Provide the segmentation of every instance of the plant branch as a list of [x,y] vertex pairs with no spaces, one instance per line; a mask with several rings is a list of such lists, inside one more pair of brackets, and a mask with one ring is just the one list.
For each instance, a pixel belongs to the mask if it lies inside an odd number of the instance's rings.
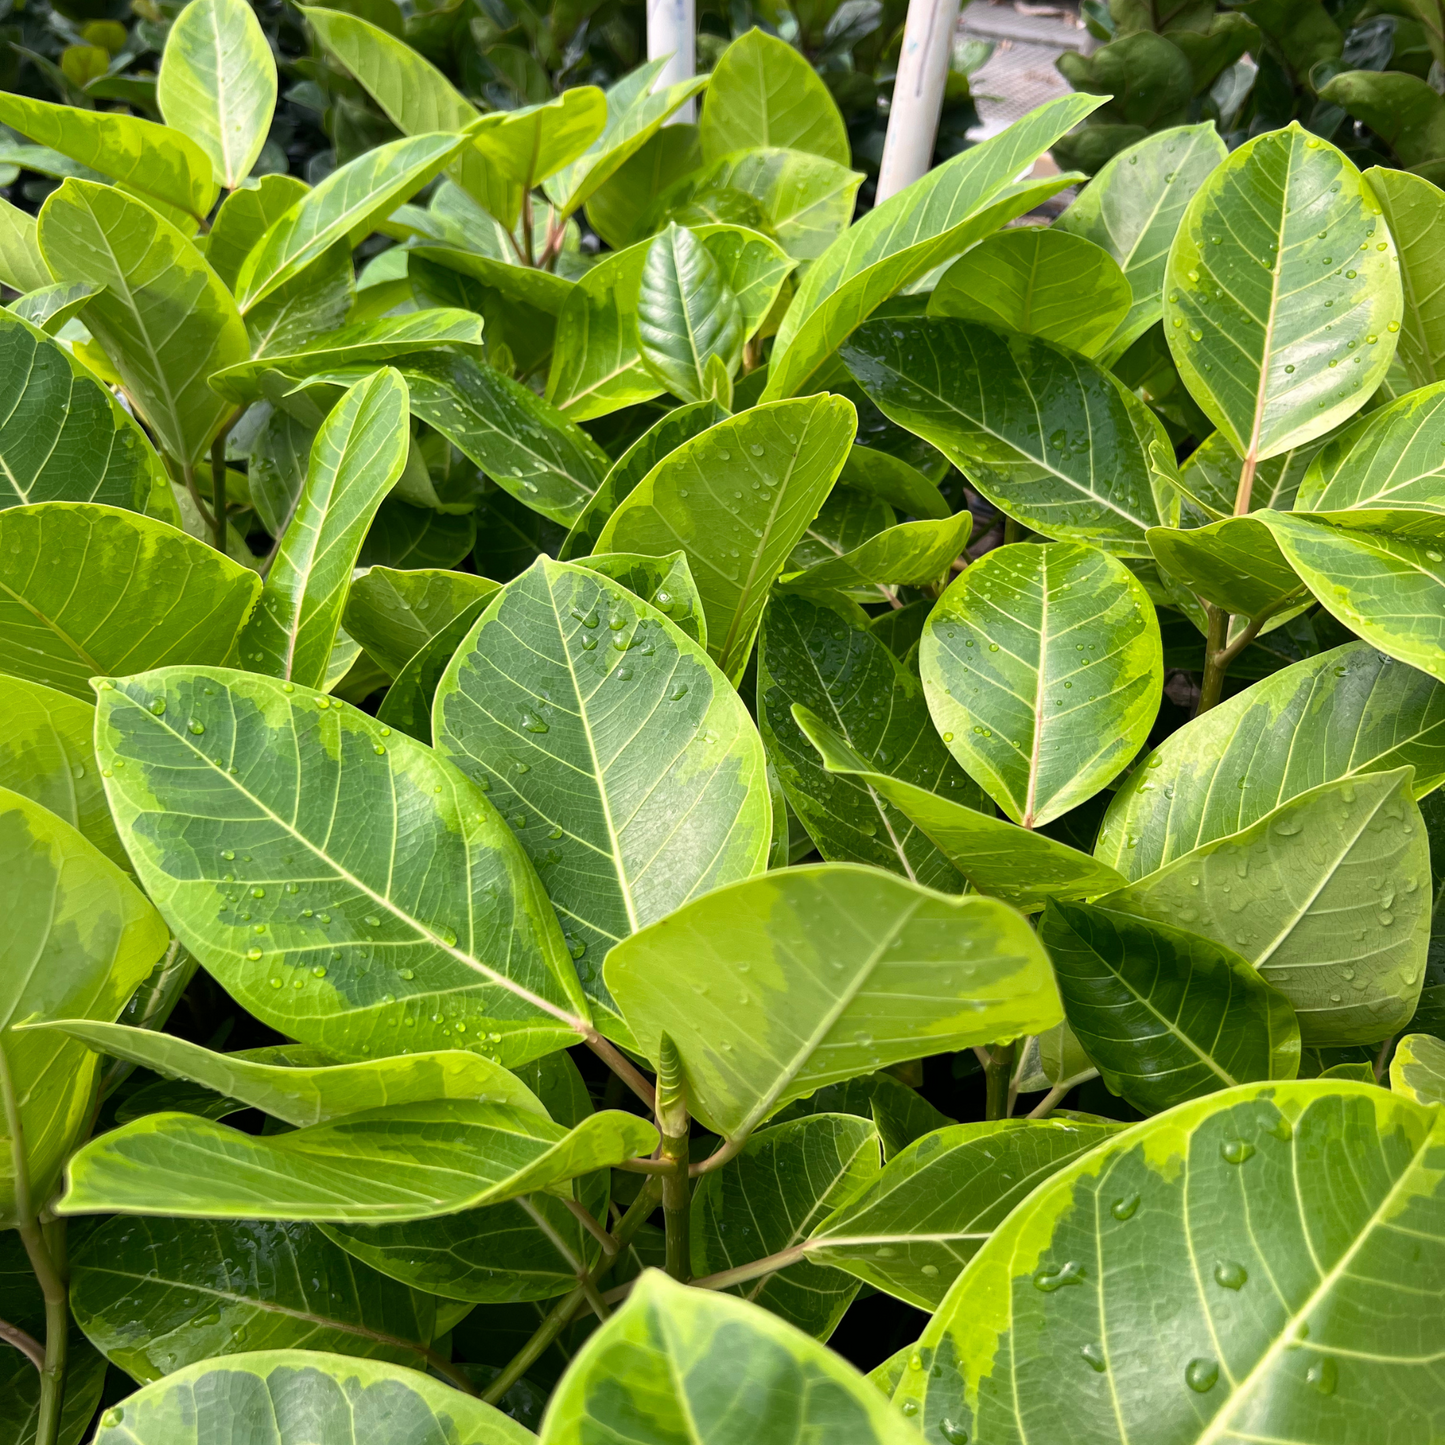
[[690,1278],[690,1186],[689,1157],[691,1120],[686,1104],[684,1081],[680,1058],[671,1038],[665,1033],[661,1036],[656,1102],[656,1118],[662,1137],[660,1156],[671,1168],[662,1178],[662,1199],[665,1227],[665,1268],[671,1277],[685,1283]]
[[807,1243],[800,1243],[782,1251],[747,1264],[692,1280],[693,1287],[712,1290],[721,1290],[756,1279],[785,1268],[803,1259],[806,1255]]
[[185,486],[205,526],[215,535],[216,525],[215,517],[201,496],[196,482],[194,470],[189,464],[182,464],[180,468]]
[[584,1034],[583,1042],[613,1070],[652,1111],[656,1106],[655,1090],[645,1077],[617,1048],[592,1029]]
[[1003,1045],[996,1045],[991,1049],[985,1069],[986,1095],[986,1119],[991,1120],[1006,1118],[1008,1111],[1010,1087],[1017,1045],[1011,1042]]
[[1393,1033],[1381,1043],[1373,1067],[1373,1072],[1377,1083],[1382,1081],[1387,1068],[1391,1050],[1396,1037]]
[[1200,696],[1194,714],[1197,718],[1215,706],[1220,702],[1228,661],[1225,657],[1229,616],[1224,610],[1206,602],[1207,628],[1205,650],[1205,666],[1201,682]]
[[211,443],[210,456],[213,515],[211,521],[214,548],[227,556],[227,502],[226,493],[227,483],[225,461],[227,440],[232,429],[242,414],[240,409],[228,416]]
[[[588,1297],[586,1287],[580,1285],[562,1298],[544,1318],[536,1332],[483,1393],[481,1399],[494,1406],[556,1339]],[[655,1210],[661,1195],[661,1181],[650,1177],[611,1233],[619,1254]],[[592,1286],[615,1262],[616,1256],[604,1253],[603,1258],[586,1279],[586,1286]],[[599,1295],[598,1300],[606,1308],[606,1298]]]
[[37,1370],[43,1372],[45,1367],[45,1354],[44,1347],[25,1331],[0,1318],[0,1340],[11,1345],[29,1358]]
[[[671,1166],[659,1159],[639,1157],[623,1161],[613,1167],[624,1171],[644,1174],[652,1176],[660,1176],[669,1172]],[[693,1166],[693,1171],[697,1172],[699,1166]]]
[[583,1226],[601,1245],[605,1255],[615,1257],[618,1252],[617,1241],[576,1198],[568,1198],[564,1202],[571,1213],[581,1222]]
[[740,1153],[747,1141],[748,1135],[742,1135],[725,1141],[705,1159],[689,1166],[689,1173],[693,1177],[705,1174],[728,1163]]
[[64,1391],[69,1326],[68,1291],[64,1275],[65,1220],[57,1221],[50,1240],[46,1239],[38,1220],[31,1189],[20,1108],[5,1049],[0,1044],[0,1100],[11,1145],[11,1167],[18,1232],[39,1285],[45,1304],[46,1340],[40,1369],[40,1392],[33,1445],[54,1445],[58,1438]]
[[1246,516],[1251,511],[1253,485],[1259,458],[1251,452],[1242,463],[1235,501],[1234,516]]
[[1056,1086],[1051,1088],[1042,1101],[1031,1110],[1026,1117],[1030,1119],[1044,1119],[1058,1106],[1069,1091],[1068,1087]]

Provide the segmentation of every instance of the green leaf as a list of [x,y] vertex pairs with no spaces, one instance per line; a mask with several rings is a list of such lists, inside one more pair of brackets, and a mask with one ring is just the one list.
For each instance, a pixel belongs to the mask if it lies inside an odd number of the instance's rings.
[[1412,765],[1415,792],[1422,797],[1445,780],[1445,687],[1357,641],[1288,667],[1217,705],[1170,736],[1126,778],[1105,815],[1094,852],[1131,879],[1142,878],[1196,848],[1247,828],[1281,805],[1321,784]]
[[1388,232],[1358,171],[1341,152],[1291,122],[1288,128],[1253,138],[1213,170],[1190,203],[1172,245],[1165,284],[1164,330],[1177,367],[1192,396],[1247,464],[1278,454],[1331,430],[1360,408],[1383,379],[1394,354],[1394,336],[1386,326],[1402,316],[1399,274]]
[[931,713],[956,759],[1014,821],[1033,829],[1062,815],[1100,790],[1134,757],[1152,726],[1163,681],[1162,651],[1155,611],[1141,583],[1115,558],[1073,542],[1041,545],[1014,544],[983,555],[951,584],[928,619],[920,645],[920,670]]
[[641,600],[652,605],[702,649],[706,647],[706,625],[701,599],[684,552],[679,551],[662,557],[623,553],[597,554],[578,559],[578,565],[617,582]]
[[491,596],[499,587],[495,582],[471,574],[427,569],[404,571],[378,566],[355,578],[348,593],[343,621],[346,632],[358,641],[378,664],[395,677],[424,645],[470,606]]
[[838,776],[821,766],[802,713],[819,716],[850,746],[923,790],[949,793],[974,806],[986,806],[981,793],[950,756],[932,726],[919,681],[860,620],[862,615],[822,599],[777,593],[770,602],[764,619],[758,657],[757,714],[769,755],[791,807],[825,859],[872,864],[948,894],[961,891],[960,876],[926,834],[896,813],[867,781]]
[[600,536],[596,550],[667,555],[680,547],[686,553],[706,611],[710,653],[731,681],[742,675],[770,586],[836,480],[856,431],[856,415],[850,401],[826,395],[753,407],[686,442],[664,458],[615,510]]
[[350,1114],[392,1106],[447,1099],[469,1099],[504,1104],[521,1111],[544,1112],[532,1093],[512,1074],[486,1058],[459,1050],[401,1055],[356,1063],[318,1066],[262,1063],[237,1055],[218,1054],[170,1034],[112,1024],[65,1020],[34,1026],[54,1030],[85,1043],[100,1054],[131,1061],[167,1078],[186,1080],[298,1127],[329,1122]]
[[577,560],[594,550],[608,519],[619,504],[658,463],[684,443],[729,417],[728,411],[713,399],[680,405],[667,412],[634,442],[613,465],[573,526],[559,552],[560,561]]
[[660,1137],[649,1122],[615,1110],[593,1115],[571,1132],[537,1112],[494,1103],[453,1099],[368,1110],[326,1123],[261,1138],[188,1114],[150,1114],[90,1141],[68,1163],[66,1191],[53,1205],[58,1214],[133,1213],[195,1218],[405,1222],[487,1205],[541,1190],[570,1194],[572,1178],[654,1150]]
[[949,502],[940,493],[936,484],[907,462],[886,452],[855,443],[839,477],[840,485],[879,498],[907,514],[942,521],[952,516]]
[[1112,256],[1098,244],[1066,231],[1037,227],[1023,227],[996,233],[972,248],[946,271],[929,297],[927,314],[982,322],[1054,342],[1088,357],[1099,356],[1131,309],[1131,285]]
[[23,294],[49,285],[54,279],[43,261],[37,241],[34,217],[5,201],[0,201],[0,281]]
[[1413,1033],[1401,1039],[1396,1045],[1389,1069],[1390,1087],[1394,1093],[1417,1104],[1430,1105],[1445,1103],[1445,1042],[1429,1034]]
[[521,188],[523,196],[585,153],[603,132],[608,118],[607,101],[601,89],[588,85],[569,88],[546,103],[490,114],[473,134],[473,143],[485,159],[501,174]]
[[966,509],[945,521],[914,521],[888,527],[842,555],[820,561],[801,572],[783,576],[783,583],[805,589],[843,589],[876,584],[923,586],[937,584],[966,547],[972,528],[972,515]]
[[645,239],[652,229],[648,212],[652,202],[674,182],[691,173],[701,162],[696,125],[675,122],[656,131],[585,204],[588,222],[616,252]]
[[1321,101],[1340,108],[1371,129],[1403,166],[1427,168],[1445,154],[1445,107],[1439,94],[1421,77],[1397,71],[1348,70],[1332,77],[1319,91]]
[[[0,1228],[17,1227],[17,1208],[37,1209],[48,1199],[68,1154],[90,1128],[98,1060],[82,1046],[56,1034],[16,1033],[15,1024],[37,1017],[69,1016],[113,1020],[165,950],[168,935],[161,917],[126,875],[67,823],[24,795],[0,788],[0,871],[6,927],[0,960],[0,1086],[5,1122],[0,1131]],[[15,1120],[19,1122],[28,1175],[29,1199],[18,1204]]]
[[246,1351],[294,1348],[388,1361],[423,1369],[435,1328],[436,1300],[356,1265],[315,1227],[304,1223],[112,1218],[84,1236],[71,1258],[70,1300],[72,1310],[93,1343],[136,1380],[144,1384],[200,1361]]
[[1397,355],[1415,388],[1445,379],[1445,267],[1433,239],[1445,215],[1445,194],[1421,176],[1376,166],[1365,173],[1365,180],[1382,211],[1396,249],[1403,294],[1403,309],[1400,316]]
[[205,150],[179,131],[122,112],[89,110],[58,105],[13,93],[0,93],[0,123],[116,182],[200,221],[208,214],[217,193],[210,158]]
[[[428,1220],[399,1224],[351,1224],[322,1226],[324,1233],[349,1253],[375,1269],[414,1288],[431,1291],[452,1300],[497,1304],[552,1299],[576,1288],[578,1270],[594,1268],[601,1258],[600,1244],[558,1198],[535,1193],[516,1200]],[[572,1129],[593,1114],[586,1085],[566,1052],[557,1052],[522,1067],[518,1073],[534,1089],[555,1121]],[[610,1172],[602,1170],[577,1180],[577,1197],[596,1219],[606,1218]]]
[[482,345],[482,318],[468,311],[440,307],[353,324],[332,330],[290,350],[270,350],[264,355],[228,367],[208,378],[213,389],[232,402],[246,403],[262,395],[265,388],[259,384],[267,371],[275,371],[295,380],[361,364],[382,362],[451,345],[476,346]]
[[[259,592],[261,580],[252,572],[164,523],[110,507],[56,502],[0,510],[0,669],[77,697],[90,698],[89,678],[109,672],[124,674],[174,663],[219,661],[226,657]],[[85,587],[76,587],[75,558],[86,558]]]
[[412,414],[440,432],[502,488],[530,508],[566,527],[572,525],[597,489],[608,468],[608,457],[576,423],[524,386],[490,366],[458,353],[436,351],[403,358],[398,367],[409,391]]
[[[872,1122],[852,1115],[823,1113],[776,1125],[754,1135],[733,1162],[702,1177],[691,1201],[691,1268],[695,1278],[738,1267],[801,1245],[824,1218],[877,1177],[881,1167],[878,1131]],[[813,1338],[827,1340],[861,1287],[855,1277],[805,1260],[732,1288],[730,1292],[762,1306]]]
[[1157,468],[1172,456],[1160,419],[1112,375],[1082,357],[1047,343],[956,319],[906,319],[871,322],[859,328],[842,352],[848,368],[889,418],[939,448],[993,504],[1046,536],[1092,543],[1124,557],[1147,556],[1146,529],[1163,521],[1170,490]]
[[392,497],[384,501],[368,534],[359,559],[360,566],[385,566],[394,568],[425,569],[453,567],[472,549],[477,537],[477,521],[474,515],[461,516],[410,506]]
[[373,1445],[383,1437],[389,1445],[430,1445],[449,1436],[460,1445],[529,1445],[535,1437],[497,1409],[421,1373],[384,1363],[310,1350],[276,1350],[198,1362],[146,1386],[103,1414],[93,1445],[191,1445],[237,1433],[276,1445],[303,1445],[323,1437],[329,1445]]
[[550,316],[557,316],[578,283],[550,272],[516,264],[515,258],[503,259],[446,246],[423,244],[411,248],[408,254],[408,274],[414,282],[434,276],[434,272],[426,269],[439,267],[498,292],[509,301],[523,304]]
[[210,373],[248,358],[251,344],[233,299],[190,240],[170,222],[114,187],[69,179],[47,198],[38,222],[38,237],[48,265],[61,279],[85,282],[106,288],[85,308],[85,323],[103,348],[163,450],[187,467],[200,459],[229,407],[205,382]]
[[1228,153],[1212,122],[1159,131],[1112,157],[1058,220],[1056,228],[1096,243],[1115,259],[1129,282],[1132,294],[1129,312],[1115,334],[1109,353],[1118,357],[1162,316],[1164,279],[1170,246],[1189,200]]
[[697,192],[714,187],[731,189],[753,197],[758,202],[765,227],[789,256],[801,263],[819,258],[847,227],[852,218],[857,191],[863,176],[850,168],[846,155],[841,163],[803,149],[756,145],[749,142],[746,147],[720,157],[688,179]]
[[277,98],[277,68],[261,24],[246,0],[192,0],[175,20],[168,33],[157,78],[156,100],[168,126],[194,141],[210,158],[215,184],[234,191],[250,173],[267,138]]
[[239,654],[251,671],[292,680],[309,687],[323,687],[361,543],[380,504],[402,474],[407,454],[408,389],[396,370],[387,368],[351,388],[327,417],[314,443],[306,481],[271,567],[259,601],[238,642]]
[[20,677],[6,676],[0,682],[0,787],[27,796],[76,829],[115,865],[128,872],[130,864],[116,834],[103,791],[93,743],[95,709],[89,703]]
[[874,769],[845,739],[802,706],[794,703],[793,720],[820,755],[828,773],[854,779],[880,800],[879,806],[896,809],[934,843],[944,858],[979,892],[998,897],[1022,909],[1037,909],[1049,898],[1079,898],[1106,892],[1123,885],[1122,875],[1081,852],[1051,838],[997,818],[984,811]]
[[560,917],[586,992],[598,1009],[617,1014],[601,978],[601,961],[615,943],[708,891],[765,870],[771,830],[762,744],[740,699],[701,648],[659,613],[618,584],[582,567],[541,558],[493,601],[457,651],[437,689],[434,722],[437,749],[473,779],[517,833]]
[[289,175],[267,175],[257,179],[256,184],[233,192],[225,198],[217,210],[207,241],[206,258],[228,289],[234,287],[246,256],[274,222],[310,190],[305,182]]
[[64,348],[24,321],[0,315],[0,470],[5,483],[0,506],[52,501],[97,502],[143,512],[155,490],[169,486],[164,472],[143,431],[93,375]]
[[243,311],[247,311],[324,254],[335,242],[358,235],[363,239],[378,221],[441,172],[469,142],[466,135],[428,133],[391,142],[368,151],[336,169],[274,221],[247,256],[238,275],[235,293]]
[[765,395],[770,399],[806,392],[840,345],[876,307],[946,260],[1068,184],[1073,176],[1017,181],[1049,146],[1100,104],[1096,98],[1073,95],[1053,100],[1000,133],[964,151],[883,203],[846,231],[810,267],[777,333]]
[[1148,529],[1147,541],[1161,569],[1196,596],[1241,618],[1283,620],[1293,614],[1289,609],[1310,599],[1303,582],[1281,553],[1268,527],[1251,517],[1232,517],[1190,530],[1162,527]]
[[[605,963],[605,978],[644,1054],[656,1061],[662,1032],[672,1036],[683,1063],[689,1108],[707,1127],[729,1138],[740,1138],[784,1105],[825,1085],[901,1061],[1048,1028],[1061,1017],[1057,995],[1044,953],[1022,916],[995,899],[945,896],[887,873],[850,864],[834,863],[777,871],[714,891],[616,945]],[[685,1013],[675,1000],[692,992]]]
[[1440,443],[1442,410],[1445,405],[1445,384],[1437,383],[1410,393],[1359,418],[1325,443],[1315,456],[1301,482],[1295,506],[1302,511],[1320,512],[1356,508],[1420,507],[1437,510],[1445,491],[1445,460]]
[[1445,590],[1445,566],[1437,560],[1445,549],[1445,518],[1438,513],[1405,510],[1347,511],[1308,517],[1273,512],[1256,514],[1269,528],[1283,556],[1325,609],[1361,638],[1402,661],[1445,680]]
[[[1243,463],[1223,433],[1215,431],[1186,459],[1180,470],[1179,490],[1210,519],[1226,519],[1234,514]],[[1272,508],[1284,510],[1293,506],[1304,475],[1323,444],[1323,440],[1316,440],[1264,460],[1255,468],[1249,510]]]
[[1290,1001],[1298,1015],[1304,1044],[1314,1047],[1378,1042],[1408,1022],[1420,993],[1430,931],[1430,901],[1422,885],[1429,876],[1428,838],[1410,793],[1411,769],[1400,768],[1327,782],[1303,792],[1239,831],[1200,845],[1098,902],[1107,908],[1190,930],[1238,952]]
[[1246,1085],[1187,1104],[1125,1132],[1048,1180],[1003,1224],[963,1273],[914,1348],[894,1396],[895,1409],[908,1402],[933,1437],[1017,1442],[1026,1438],[1022,1410],[1059,1412],[1075,1445],[1116,1445],[1132,1439],[1210,1445],[1232,1439],[1349,1439],[1374,1430],[1378,1399],[1434,1399],[1426,1367],[1412,1358],[1421,1309],[1417,1282],[1435,1267],[1442,1221],[1441,1160],[1445,1114],[1406,1102],[1370,1084],[1273,1082]]
[[1157,1113],[1189,1100],[1243,1082],[1296,1077],[1300,1061],[1300,1029],[1289,1001],[1232,949],[1183,929],[1131,917],[1081,903],[1050,902],[1041,922],[1040,935],[1053,963],[1070,1027],[1112,1092],[1143,1113]]
[[427,744],[433,736],[433,704],[436,691],[454,655],[492,600],[490,593],[475,597],[418,650],[397,675],[377,711],[378,720]]
[[741,361],[744,338],[742,313],[737,298],[707,248],[692,232],[671,224],[649,246],[641,280],[637,319],[643,363],[682,401],[702,401],[710,391],[706,377],[710,358],[718,357],[730,377]]
[[950,1126],[927,1134],[897,1154],[870,1185],[823,1220],[807,1240],[807,1259],[848,1271],[866,1283],[931,1313],[938,1308],[958,1274],[1021,1201],[1049,1176],[1109,1139],[1123,1127],[1105,1121],[1010,1119]]
[[[298,6],[324,48],[352,74],[396,127],[407,137],[443,131],[463,131],[476,123],[479,113],[435,66],[404,41],[358,15],[317,7]],[[471,198],[509,227],[515,224],[522,200],[521,187],[499,174],[475,146],[464,146],[448,167],[448,172]]]
[[[486,798],[450,764],[356,709],[294,684],[248,674],[178,669],[101,685],[97,740],[113,812],[139,874],[188,948],[243,1006],[296,1039],[353,1061],[375,1053],[470,1047],[510,1067],[569,1043],[587,1029],[585,1003],[554,916],[526,856]],[[368,829],[337,834],[332,819],[367,817]]]
[[666,60],[653,59],[623,77],[605,92],[607,116],[604,128],[586,151],[549,178],[544,190],[564,217],[586,203],[611,177],[659,131],[668,117],[705,88],[709,80],[703,76],[684,80],[655,92],[651,89]]
[[543,1445],[576,1445],[613,1438],[641,1445],[669,1445],[685,1439],[712,1445],[743,1438],[761,1445],[797,1445],[824,1438],[848,1441],[848,1445],[918,1445],[916,1427],[899,1417],[855,1369],[821,1344],[764,1310],[715,1292],[689,1289],[650,1269],[635,1285],[625,1304],[588,1339],[550,1400],[542,1434]]
[[698,132],[706,162],[755,146],[782,147],[816,154],[845,167],[851,162],[851,150],[843,118],[828,89],[809,61],[787,42],[754,28],[731,44],[715,67],[703,106]]
[[55,335],[71,320],[100,292],[100,287],[84,283],[60,282],[40,288],[16,299],[7,309],[20,318],[50,335]]

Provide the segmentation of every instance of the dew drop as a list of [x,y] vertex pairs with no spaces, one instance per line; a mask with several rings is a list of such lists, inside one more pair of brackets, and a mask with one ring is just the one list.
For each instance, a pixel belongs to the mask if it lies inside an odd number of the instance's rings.
[[1186,1367],[1185,1378],[1189,1388],[1197,1393],[1207,1393],[1218,1382],[1219,1368],[1217,1361],[1208,1357],[1200,1357],[1191,1360]]
[[1256,1153],[1254,1146],[1246,1141],[1237,1139],[1225,1142],[1221,1147],[1221,1154],[1225,1161],[1231,1164],[1241,1165]]
[[1241,1289],[1248,1279],[1247,1271],[1240,1263],[1228,1260],[1220,1260],[1215,1264],[1213,1275],[1217,1284],[1224,1288],[1235,1290]]
[[1115,1200],[1111,1207],[1111,1212],[1117,1220],[1126,1221],[1136,1212],[1142,1197],[1136,1193]]
[[1046,1266],[1036,1271],[1033,1277],[1034,1286],[1041,1291],[1050,1293],[1066,1286],[1084,1284],[1085,1273],[1082,1265],[1075,1261],[1069,1261],[1057,1269]]
[[1327,1396],[1334,1394],[1338,1381],[1338,1366],[1334,1357],[1324,1357],[1315,1361],[1308,1369],[1306,1375],[1307,1382],[1320,1393]]
[[1107,1368],[1107,1361],[1102,1346],[1096,1343],[1090,1343],[1081,1347],[1080,1353],[1083,1358],[1096,1373],[1104,1373]]
[[188,731],[194,735],[202,735],[205,731],[205,725],[197,719],[192,718],[188,724]]

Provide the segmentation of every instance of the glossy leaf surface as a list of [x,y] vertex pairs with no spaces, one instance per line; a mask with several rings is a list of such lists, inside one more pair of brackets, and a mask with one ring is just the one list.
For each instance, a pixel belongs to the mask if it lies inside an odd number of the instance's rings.
[[[918,1434],[856,1370],[817,1342],[759,1308],[710,1291],[690,1290],[654,1270],[643,1275],[623,1306],[588,1340],[550,1403],[540,1436],[545,1445],[578,1445],[595,1440],[626,1439],[640,1445],[670,1445],[679,1439],[714,1445],[745,1437],[760,1445],[801,1445],[823,1433],[835,1434],[855,1445],[910,1445]],[[787,1399],[786,1410],[774,1402]]]
[[[643,1052],[654,1058],[664,1029],[673,1037],[683,1062],[690,1106],[698,1119],[730,1138],[744,1134],[781,1106],[830,1082],[858,1076],[898,1060],[970,1046],[974,1041],[1040,1031],[1059,1020],[1058,998],[1043,954],[1022,916],[993,899],[943,896],[892,875],[849,864],[827,864],[778,872],[712,892],[617,945],[607,959],[605,978]],[[686,1015],[679,1015],[671,1000],[683,989],[694,993]]]
[[1375,167],[1365,173],[1365,179],[1380,207],[1394,242],[1399,263],[1403,297],[1397,355],[1415,388],[1445,380],[1445,268],[1433,239],[1437,227],[1445,217],[1445,196],[1424,177],[1398,170]]
[[1004,547],[982,557],[952,583],[930,616],[920,644],[920,669],[931,713],[956,759],[1015,821],[1031,828],[1050,821],[1095,793],[1125,766],[1149,733],[1162,680],[1162,658],[1154,611],[1141,584],[1120,562],[1093,548],[1062,543]]
[[1157,449],[1166,445],[1158,419],[1114,377],[1087,360],[1041,340],[1019,337],[975,323],[946,318],[873,321],[858,328],[841,352],[844,362],[888,417],[938,447],[996,507],[1049,537],[1090,542],[1121,556],[1146,556],[1145,530],[1166,520],[1156,493]]
[[498,584],[472,574],[438,569],[401,570],[378,566],[355,578],[349,591],[343,620],[346,630],[383,667],[396,676],[427,642],[470,606],[491,596],[498,590]]
[[189,1114],[151,1114],[91,1141],[69,1161],[66,1191],[55,1205],[58,1212],[162,1214],[178,1217],[331,1221],[418,1220],[564,1186],[575,1177],[653,1150],[659,1137],[650,1123],[617,1111],[595,1114],[572,1132],[534,1112],[497,1103],[450,1101],[386,1107],[269,1137],[253,1136]]
[[1248,140],[1214,170],[1191,201],[1172,246],[1165,285],[1164,329],[1172,354],[1191,393],[1245,461],[1267,458],[1326,432],[1359,410],[1389,368],[1402,302],[1393,246],[1360,174],[1341,152],[1295,125]]
[[233,191],[249,174],[267,138],[277,97],[276,65],[259,20],[246,0],[193,0],[177,18],[168,35],[157,79],[156,97],[167,125],[189,137],[210,157],[215,183]]
[[1445,1103],[1445,1042],[1429,1034],[1413,1033],[1401,1039],[1396,1046],[1390,1065],[1389,1079],[1391,1088],[1395,1093],[1424,1106]]
[[[481,791],[431,751],[323,694],[257,675],[179,670],[130,678],[101,690],[97,736],[111,804],[139,874],[191,951],[258,1017],[282,1022],[291,1036],[343,1058],[463,1044],[511,1065],[576,1040],[586,1008],[551,907],[520,847]],[[302,858],[306,882],[294,882]]]
[[1173,734],[1124,781],[1105,815],[1095,852],[1131,879],[1141,878],[1195,848],[1247,828],[1280,805],[1322,783],[1409,765],[1414,768],[1414,790],[1421,796],[1445,777],[1445,691],[1432,679],[1358,642],[1288,667],[1234,696]]
[[388,367],[351,388],[326,418],[313,445],[306,481],[272,564],[258,604],[238,643],[241,658],[250,670],[317,688],[324,686],[353,571],[365,535],[381,503],[403,473],[409,440],[407,387],[395,370]]
[[384,1433],[389,1445],[432,1445],[440,1439],[458,1445],[525,1445],[534,1437],[498,1410],[421,1373],[386,1364],[308,1350],[261,1351],[245,1357],[197,1362],[140,1390],[104,1415],[94,1445],[202,1445],[227,1431],[246,1429],[257,1445],[302,1445],[321,1437],[330,1445],[369,1445]]
[[[1438,1265],[1443,1206],[1438,1173],[1443,1117],[1367,1084],[1323,1082],[1248,1084],[1180,1107],[1121,1135],[1049,1180],[992,1238],[953,1287],[904,1368],[894,1399],[909,1402],[930,1435],[1085,1445],[1137,1438],[1202,1445],[1250,1437],[1343,1441],[1376,1428],[1379,1399],[1391,1400],[1399,1418],[1433,1409],[1435,1384],[1415,1348],[1423,1322],[1414,1282]],[[1030,1408],[1054,1411],[1038,1429],[1022,1415]],[[1163,1318],[1150,1305],[1162,1297],[1178,1306]],[[1358,1141],[1347,1154],[1336,1141]]]
[[[89,678],[108,672],[122,674],[173,663],[222,661],[261,589],[256,575],[166,524],[113,508],[60,503],[0,510],[0,664],[4,670],[75,696],[90,698]],[[87,587],[76,589],[71,558],[86,557]]]
[[1423,889],[1429,866],[1426,833],[1410,794],[1411,770],[1397,769],[1323,784],[1299,795],[1238,832],[1202,845],[1100,901],[1103,906],[1200,933],[1238,952],[1294,1005],[1307,1046],[1378,1042],[1409,1020],[1421,988],[1429,933],[1429,901]]
[[831,488],[843,464],[856,429],[855,409],[844,399],[826,395],[754,407],[682,444],[645,477],[610,517],[596,550],[664,555],[681,548],[686,554],[705,607],[710,652],[730,680],[742,674],[771,584]]
[[652,607],[595,571],[543,558],[503,591],[460,645],[438,688],[435,715],[436,746],[476,782],[517,833],[560,917],[583,984],[601,1009],[616,1013],[601,979],[601,962],[614,943],[713,889],[763,870],[771,834],[761,741],[741,701],[703,650]]

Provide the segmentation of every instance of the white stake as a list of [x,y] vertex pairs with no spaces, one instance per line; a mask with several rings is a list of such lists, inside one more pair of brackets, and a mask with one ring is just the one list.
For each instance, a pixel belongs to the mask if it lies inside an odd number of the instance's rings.
[[875,200],[880,203],[922,177],[929,168],[934,147],[960,7],[959,0],[910,0]]
[[[655,82],[653,89],[660,92],[672,84],[690,79],[695,75],[695,0],[647,0],[647,54],[649,60],[671,57]],[[690,99],[669,118],[668,124],[692,123],[696,115],[696,101]]]

